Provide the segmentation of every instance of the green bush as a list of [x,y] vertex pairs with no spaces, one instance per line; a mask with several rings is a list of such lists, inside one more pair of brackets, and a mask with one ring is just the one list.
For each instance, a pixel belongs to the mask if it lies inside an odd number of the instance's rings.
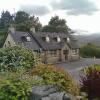
[[96,47],[96,46],[91,44],[87,44],[87,45],[83,47],[80,49],[80,53],[82,57],[94,57],[94,56],[98,58],[100,58],[100,48]]
[[25,71],[21,70],[17,72],[15,72],[11,73],[13,72],[0,73],[0,100],[29,100],[30,94],[32,90],[32,86],[35,84],[36,84],[34,80],[33,81],[33,77],[31,77],[27,74],[23,72]]
[[0,52],[0,71],[15,71],[19,69],[20,68],[24,67],[25,69],[29,69],[35,67],[39,62],[39,58],[31,51],[22,47],[14,46],[16,47],[5,48],[1,49]]
[[79,95],[79,88],[77,84],[76,83],[69,74],[69,73],[64,71],[63,69],[59,68],[49,65],[41,65],[37,66],[34,70],[33,68],[32,75],[37,75],[41,77],[42,78],[43,78],[44,85],[45,84],[52,84],[58,86],[58,89],[61,91],[65,91],[74,95]]

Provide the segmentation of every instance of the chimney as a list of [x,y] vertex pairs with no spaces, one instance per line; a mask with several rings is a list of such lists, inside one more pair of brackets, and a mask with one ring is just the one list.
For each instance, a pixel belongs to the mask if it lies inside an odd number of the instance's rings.
[[12,33],[15,33],[15,28],[12,26],[10,26],[8,30]]
[[35,27],[31,27],[30,30],[30,32],[35,33]]

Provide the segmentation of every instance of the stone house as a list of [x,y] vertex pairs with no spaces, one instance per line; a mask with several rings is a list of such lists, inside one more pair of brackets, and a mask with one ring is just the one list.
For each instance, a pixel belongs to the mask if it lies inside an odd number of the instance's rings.
[[47,63],[51,63],[64,62],[74,60],[78,60],[79,58],[79,48],[77,44],[77,40],[72,37],[73,36],[68,34],[62,33],[55,33],[39,32],[35,32],[35,29],[33,28],[30,29],[30,32],[26,32],[16,31],[15,28],[11,27],[10,29],[9,27],[8,35],[3,46],[4,48],[7,47],[19,45],[23,46],[35,52],[40,55],[41,59],[42,57],[42,62]]

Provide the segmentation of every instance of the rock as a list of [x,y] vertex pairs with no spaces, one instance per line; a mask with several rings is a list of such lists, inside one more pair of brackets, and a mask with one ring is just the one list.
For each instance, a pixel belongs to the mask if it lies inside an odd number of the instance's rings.
[[52,85],[44,85],[42,86],[34,86],[32,89],[32,93],[30,99],[31,100],[77,100],[75,99],[76,98],[72,99],[73,96],[69,94],[67,94],[64,92],[59,92],[56,86]]

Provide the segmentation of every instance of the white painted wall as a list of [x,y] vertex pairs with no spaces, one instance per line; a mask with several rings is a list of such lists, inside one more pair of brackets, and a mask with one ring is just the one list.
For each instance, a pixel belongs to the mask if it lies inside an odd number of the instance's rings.
[[[16,45],[14,39],[13,41],[13,36],[12,38],[11,34],[8,33],[8,35],[5,42],[3,46],[3,48],[8,47],[9,47],[9,44],[10,42],[11,46],[15,46]],[[9,43],[7,42],[9,41]]]

